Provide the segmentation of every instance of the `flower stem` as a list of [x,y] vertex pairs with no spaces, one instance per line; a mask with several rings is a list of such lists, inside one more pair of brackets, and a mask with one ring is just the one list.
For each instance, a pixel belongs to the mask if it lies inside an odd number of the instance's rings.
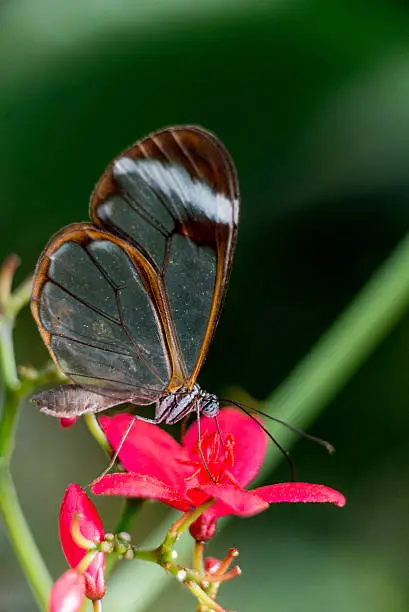
[[[307,428],[318,415],[342,389],[375,349],[387,336],[402,318],[409,308],[409,234],[407,234],[388,258],[375,272],[363,288],[284,381],[264,402],[263,410],[300,428]],[[269,460],[264,463],[256,482],[262,481],[271,469],[272,461],[275,465],[279,459],[278,454],[270,449]],[[284,430],[279,440],[286,446],[294,441],[294,435]]]
[[210,499],[204,503],[200,506],[194,509],[183,514],[182,517],[175,521],[169,531],[165,540],[164,545],[172,546],[176,541],[206,510],[216,503],[216,500]]
[[112,456],[112,449],[102,429],[99,424],[98,420],[95,414],[85,414],[84,417],[87,427],[91,434],[108,456]]
[[239,552],[237,548],[230,548],[227,554],[221,563],[216,573],[218,575],[223,575],[228,569],[234,560],[239,556]]
[[12,254],[5,259],[0,267],[0,309],[2,314],[10,297],[11,293],[14,275],[16,271],[20,264],[20,260],[18,256],[14,254]]
[[149,550],[142,550],[132,546],[134,554],[134,558],[135,558],[149,562],[160,564],[160,559],[161,555],[160,552],[160,548]]
[[195,570],[202,574],[204,570],[204,552],[205,544],[202,542],[198,542],[196,541],[194,546],[193,557],[193,566]]
[[216,612],[226,612],[224,608],[223,608],[208,595],[196,582],[190,581],[185,581],[186,586],[199,601],[201,604],[207,608]]
[[122,513],[118,522],[115,529],[115,533],[126,532],[130,532],[132,528],[133,520],[135,516],[146,502],[147,501],[141,498],[125,498],[123,506]]
[[0,364],[2,375],[4,385],[10,388],[14,388],[18,386],[19,382],[15,360],[13,340],[13,321],[11,321],[5,317],[0,317]]
[[0,428],[0,509],[9,538],[40,610],[46,610],[50,588],[52,583],[46,567],[28,526],[21,508],[9,469],[14,443],[20,403],[25,393],[34,387],[35,381],[20,381],[16,366],[13,339],[13,328],[16,315],[29,300],[31,289],[31,278],[24,282],[11,294],[13,275],[18,263],[18,258],[8,258],[0,270],[0,375],[2,386],[2,398]]
[[18,392],[8,387],[6,387],[4,392],[2,417],[0,423],[0,460],[4,466],[8,466],[10,463],[12,453],[14,448],[15,436],[15,432],[19,413],[18,408],[20,401],[20,396]]
[[38,550],[21,509],[19,502],[10,473],[5,465],[0,465],[0,508],[9,537],[17,557],[33,593],[40,610],[47,610],[48,597],[52,582],[41,555]]

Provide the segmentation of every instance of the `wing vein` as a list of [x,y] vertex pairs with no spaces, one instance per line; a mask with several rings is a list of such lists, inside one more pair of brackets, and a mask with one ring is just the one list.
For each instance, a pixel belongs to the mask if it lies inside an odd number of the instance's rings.
[[[153,229],[157,231],[165,238],[169,236],[169,232],[167,231],[166,227],[143,207],[141,203],[130,195],[129,193],[122,190],[121,195],[126,203],[135,213],[140,215]],[[153,193],[155,193],[153,189],[146,183]]]
[[[140,391],[140,387],[130,382],[126,382],[115,379],[108,378],[103,376],[91,375],[89,376],[71,371],[65,371],[66,377],[71,377],[91,379],[99,380],[113,383],[121,387],[126,386],[124,387],[129,387]],[[97,393],[103,395],[102,390],[98,389]],[[145,388],[150,388],[147,384]],[[107,389],[104,390],[106,393]],[[82,383],[77,383],[80,384]],[[116,390],[111,390],[114,391]]]
[[63,333],[57,332],[50,332],[51,335],[77,343],[88,347],[107,352],[128,357],[133,357],[133,354],[116,350],[114,350],[111,348],[93,344],[85,340],[83,340],[73,337],[67,335]]
[[159,376],[157,369],[152,366],[143,354],[139,345],[129,331],[124,319],[122,305],[120,301],[120,297],[119,292],[121,288],[112,280],[92,254],[87,250],[86,252],[98,270],[99,270],[103,273],[107,280],[111,285],[113,289],[119,317],[119,324],[125,333],[132,347],[137,358],[141,360],[150,373],[163,385],[167,384]]
[[56,286],[76,301],[80,303],[87,308],[93,312],[105,318],[116,325],[120,326],[120,322],[95,306],[89,303],[85,300],[77,296],[68,289],[58,282],[50,277],[48,277],[48,281]]
[[140,348],[138,344],[135,339],[129,331],[124,321],[122,305],[120,301],[120,296],[118,291],[115,294],[118,311],[120,318],[122,328],[124,331],[134,349],[136,355],[143,363],[148,370],[162,385],[166,384],[159,375],[157,370],[150,363],[142,353]]

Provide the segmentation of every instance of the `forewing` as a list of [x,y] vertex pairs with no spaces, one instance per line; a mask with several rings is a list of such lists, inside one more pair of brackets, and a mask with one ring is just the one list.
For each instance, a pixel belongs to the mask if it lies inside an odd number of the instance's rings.
[[172,365],[165,339],[166,331],[162,327],[157,311],[160,294],[154,272],[143,256],[133,247],[108,233],[97,230],[90,224],[76,224],[64,229],[52,239],[41,256],[36,270],[32,300],[32,310],[42,336],[59,368],[75,383],[86,389],[110,399],[117,403],[127,401],[137,404],[149,404],[158,399],[171,380]]
[[97,185],[91,198],[90,215],[95,224],[125,239],[140,249],[162,280],[166,315],[174,328],[174,350],[183,356],[185,385],[192,388],[205,357],[219,318],[230,272],[236,239],[239,210],[239,191],[235,170],[230,156],[214,135],[198,127],[172,127],[152,134],[118,156],[109,166]]

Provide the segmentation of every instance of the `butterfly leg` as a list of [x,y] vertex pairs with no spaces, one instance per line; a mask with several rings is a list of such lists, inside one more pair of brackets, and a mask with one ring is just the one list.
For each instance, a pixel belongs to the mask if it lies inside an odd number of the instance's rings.
[[[162,422],[166,416],[166,412],[165,415],[156,416],[153,418],[143,417],[139,415],[134,415],[131,420],[122,436],[117,448],[116,449],[114,454],[111,459],[109,464],[106,469],[93,480],[90,486],[95,484],[101,480],[113,467],[117,459],[125,441],[133,426],[137,420],[156,425]],[[158,410],[159,399],[156,403],[156,414]]]
[[211,473],[208,466],[205,456],[204,456],[201,444],[201,422],[200,402],[197,401],[195,406],[196,410],[198,427],[197,431],[198,439],[198,450],[204,467],[208,475],[213,483],[217,482],[214,477]]

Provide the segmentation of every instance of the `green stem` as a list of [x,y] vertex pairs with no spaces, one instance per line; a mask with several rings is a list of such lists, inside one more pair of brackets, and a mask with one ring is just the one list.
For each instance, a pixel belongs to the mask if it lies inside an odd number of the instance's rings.
[[12,389],[18,387],[19,383],[14,353],[13,336],[13,321],[12,321],[5,317],[1,317],[0,322],[0,368],[4,385]]
[[1,313],[3,313],[11,294],[14,275],[16,271],[20,264],[20,260],[18,256],[14,254],[7,256],[0,266],[0,309]]
[[31,281],[26,281],[10,296],[11,281],[16,262],[11,260],[3,269],[3,276],[1,280],[2,304],[3,309],[0,318],[0,367],[3,397],[0,426],[0,509],[9,538],[32,591],[40,609],[45,611],[52,582],[46,567],[28,526],[21,508],[9,469],[12,454],[14,447],[15,435],[21,399],[30,387],[30,382],[21,383],[19,379],[15,359],[13,340],[13,329],[15,317],[21,308],[28,302],[30,294]]
[[47,608],[47,603],[52,582],[41,555],[38,550],[24,517],[9,471],[4,465],[0,465],[0,508],[7,531],[13,548],[30,586],[40,609],[45,611]]
[[6,314],[11,318],[15,319],[20,311],[27,305],[30,300],[32,289],[32,284],[33,280],[31,276],[23,281],[13,292],[10,296],[7,302]]
[[210,499],[198,507],[191,511],[185,513],[173,523],[164,540],[162,547],[164,554],[170,553],[175,543],[181,536],[205,511],[216,503],[216,500]]
[[14,445],[15,432],[18,415],[19,396],[18,391],[20,385],[15,360],[13,340],[13,322],[5,317],[1,317],[0,322],[0,370],[2,375],[3,387],[3,399],[0,426],[0,457],[3,462],[9,463]]
[[[357,370],[402,318],[409,308],[409,233],[375,273],[361,291],[324,335],[288,377],[270,396],[263,406],[274,415],[299,427],[307,427],[346,384]],[[116,580],[111,586],[109,601],[115,602],[109,609],[119,612],[138,612],[151,606],[160,593],[169,584],[168,575],[159,581],[155,572],[143,571],[144,595],[138,594],[139,572],[128,566],[123,566],[116,576]],[[263,479],[282,458],[280,453],[270,451],[257,480]],[[288,447],[294,443],[295,438],[283,430],[284,444]],[[186,538],[179,544],[179,554],[187,550],[189,543]],[[122,592],[127,592],[127,599],[121,600]]]
[[20,385],[15,360],[13,340],[13,322],[5,317],[1,317],[0,322],[0,370],[2,375],[3,387],[3,400],[0,427],[0,457],[3,462],[9,463],[14,446],[14,441],[18,415],[18,408],[20,399],[18,391]]
[[132,529],[133,521],[136,515],[144,504],[145,504],[146,500],[137,498],[126,498],[124,502],[121,516],[117,524],[115,529],[115,533],[125,532],[129,533]]
[[186,581],[185,584],[192,593],[199,601],[202,605],[207,607],[207,608],[216,612],[225,612],[225,609],[223,608],[208,595],[196,582]]
[[205,544],[202,542],[195,542],[193,554],[193,566],[195,570],[201,574],[203,574],[204,570],[204,554]]
[[[320,413],[343,388],[379,345],[395,327],[409,309],[409,233],[388,258],[376,271],[361,291],[323,335],[312,349],[264,403],[263,410],[300,428],[307,428]],[[270,448],[269,456],[258,476],[257,481],[263,480],[280,459],[277,452]],[[284,430],[279,439],[285,446],[294,442],[294,435]]]
[[14,448],[15,438],[15,434],[19,413],[18,407],[20,402],[20,394],[16,391],[6,387],[4,394],[3,408],[3,412],[0,424],[0,461],[5,465],[9,465]]
[[161,556],[160,548],[149,550],[142,550],[136,547],[132,547],[134,554],[134,558],[137,559],[153,563],[160,564],[160,560]]
[[87,427],[91,434],[108,456],[112,456],[112,449],[102,429],[99,424],[98,420],[95,414],[86,414],[84,417]]

